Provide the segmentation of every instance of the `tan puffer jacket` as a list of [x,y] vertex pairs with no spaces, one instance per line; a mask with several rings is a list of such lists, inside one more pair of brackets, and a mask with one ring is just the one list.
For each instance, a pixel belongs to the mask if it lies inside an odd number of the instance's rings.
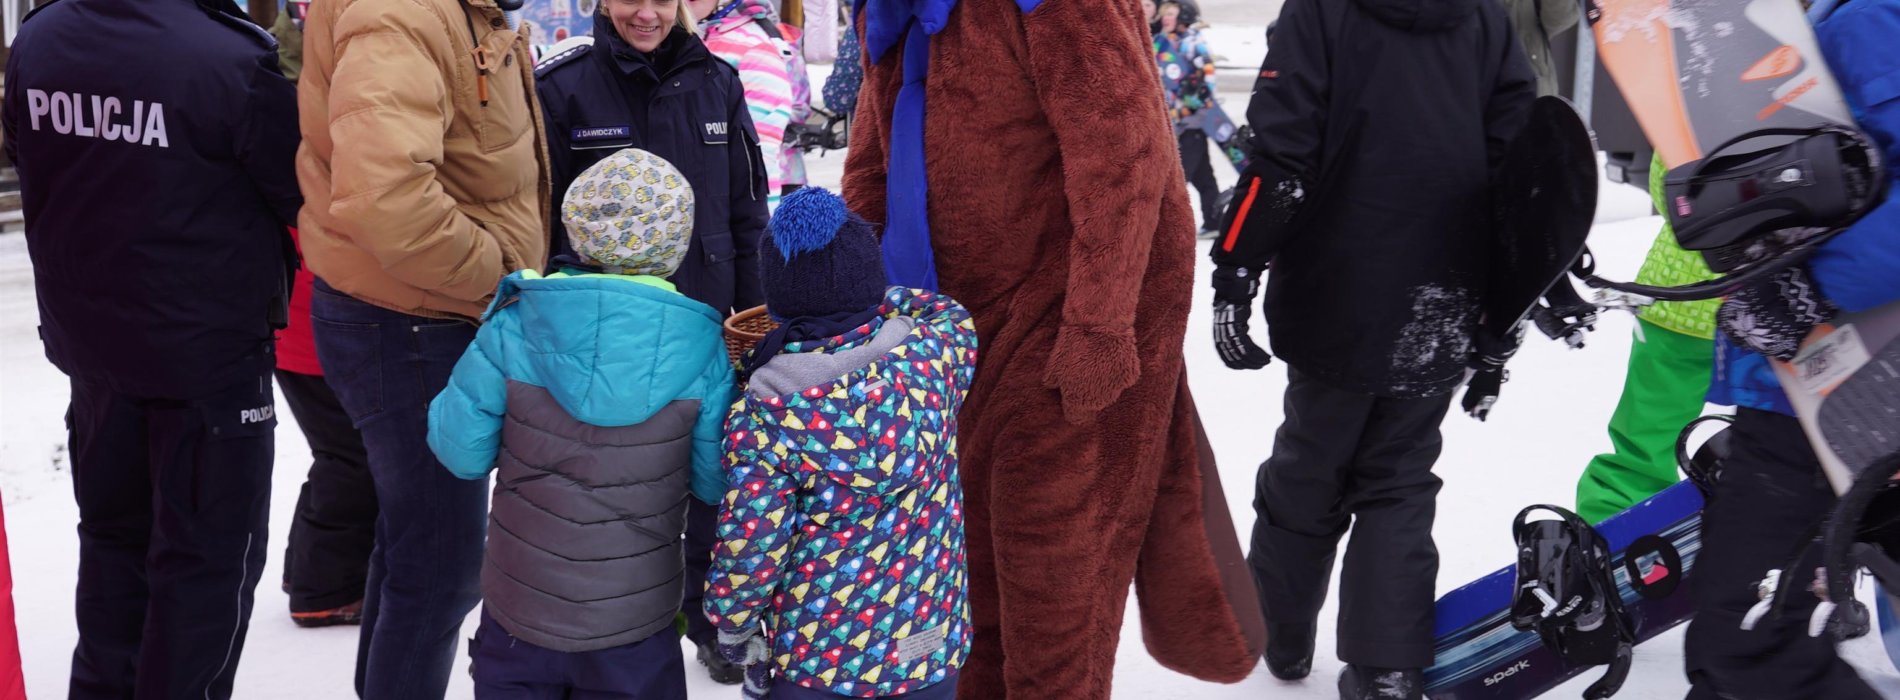
[[[529,39],[509,26],[493,0],[330,0],[312,4],[305,26],[305,64],[298,91],[303,141],[296,164],[306,203],[299,218],[307,267],[337,290],[380,307],[420,316],[478,318],[502,277],[514,270],[544,266],[550,198],[544,129],[535,92]],[[482,98],[475,46],[478,40],[487,58],[486,103]]]

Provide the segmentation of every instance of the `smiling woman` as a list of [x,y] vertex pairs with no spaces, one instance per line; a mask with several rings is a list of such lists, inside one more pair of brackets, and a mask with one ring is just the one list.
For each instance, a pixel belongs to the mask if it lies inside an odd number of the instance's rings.
[[658,49],[672,30],[665,26],[668,16],[672,18],[673,28],[683,29],[690,34],[695,32],[696,24],[685,1],[681,0],[607,0],[600,5],[600,11],[609,18],[615,34],[637,51],[648,54]]

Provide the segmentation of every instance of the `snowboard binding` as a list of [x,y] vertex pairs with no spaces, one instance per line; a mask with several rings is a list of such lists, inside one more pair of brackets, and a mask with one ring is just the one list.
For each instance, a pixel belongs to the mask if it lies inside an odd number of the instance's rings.
[[[1664,194],[1678,243],[1686,250],[1700,252],[1713,272],[1721,274],[1715,279],[1678,287],[1663,287],[1608,280],[1597,276],[1590,255],[1579,261],[1571,273],[1599,292],[1598,303],[1606,308],[1636,309],[1658,301],[1696,301],[1723,297],[1799,263],[1881,203],[1885,190],[1885,167],[1878,147],[1854,127],[1832,124],[1812,127],[1763,129],[1740,135],[1712,150],[1709,157],[1677,167],[1665,175]],[[1741,147],[1764,138],[1782,138],[1780,145],[1743,151]]]
[[[1846,126],[1828,125],[1806,129],[1784,128],[1756,130],[1728,140],[1702,159],[1673,169],[1665,178],[1664,193],[1677,241],[1684,249],[1701,252],[1713,272],[1725,273],[1752,262],[1776,256],[1778,252],[1827,231],[1845,228],[1880,203],[1885,184],[1879,150],[1864,134]],[[1746,144],[1781,138],[1793,139],[1776,146],[1744,150]]]
[[[1679,468],[1703,495],[1705,502],[1713,499],[1715,486],[1720,477],[1722,463],[1730,452],[1728,428],[1735,421],[1731,415],[1705,415],[1688,423],[1680,433],[1676,446],[1676,457]],[[1691,453],[1690,446],[1696,432],[1702,426],[1719,422],[1723,427],[1708,437]]]
[[811,122],[794,122],[788,126],[787,138],[799,151],[809,153],[815,151],[842,150],[848,146],[849,140],[850,116],[835,114],[815,105],[811,107],[815,117],[823,117],[821,125]]
[[[1590,700],[1609,698],[1617,692],[1629,674],[1635,642],[1635,626],[1627,612],[1611,572],[1612,560],[1610,547],[1600,534],[1573,512],[1555,505],[1531,505],[1518,514],[1513,523],[1513,535],[1518,547],[1516,585],[1509,610],[1512,626],[1521,631],[1536,631],[1545,646],[1573,665],[1609,665],[1605,675],[1586,690],[1584,697]],[[1540,510],[1558,515],[1558,519],[1527,522],[1529,515]]]

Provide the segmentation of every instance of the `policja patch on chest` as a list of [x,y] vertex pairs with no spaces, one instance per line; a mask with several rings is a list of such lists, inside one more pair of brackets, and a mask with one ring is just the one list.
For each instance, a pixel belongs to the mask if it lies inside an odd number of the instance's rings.
[[725,121],[707,122],[702,124],[702,132],[703,142],[707,144],[725,144],[729,142],[729,122]]

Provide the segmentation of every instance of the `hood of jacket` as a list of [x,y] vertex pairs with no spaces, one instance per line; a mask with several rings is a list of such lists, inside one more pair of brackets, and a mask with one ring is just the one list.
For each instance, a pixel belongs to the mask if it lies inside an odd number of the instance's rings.
[[1477,10],[1479,0],[1352,0],[1363,10],[1389,26],[1412,33],[1432,33],[1447,30],[1457,25]]
[[715,12],[726,11],[720,19],[702,26],[707,33],[720,33],[733,30],[744,25],[760,21],[775,25],[779,23],[778,14],[767,0],[734,0],[736,6],[727,11],[727,5],[723,5]]
[[929,478],[947,447],[943,442],[953,435],[954,417],[974,375],[976,357],[974,329],[968,311],[947,297],[894,286],[887,294],[878,318],[841,336],[789,344],[762,372],[778,363],[799,361],[799,356],[814,353],[843,354],[855,349],[891,344],[876,342],[887,328],[908,329],[901,341],[824,383],[778,397],[747,396],[747,408],[771,416],[761,422],[775,426],[782,445],[837,484],[820,490],[817,497],[827,502],[853,493],[886,496],[911,489]]
[[[506,319],[524,352],[509,353],[509,376],[545,388],[572,417],[586,424],[614,427],[643,423],[704,379],[709,356],[725,355],[720,319],[713,309],[682,294],[612,274],[544,277],[529,269],[504,278],[488,317]],[[512,313],[498,317],[495,311],[512,306]]]

